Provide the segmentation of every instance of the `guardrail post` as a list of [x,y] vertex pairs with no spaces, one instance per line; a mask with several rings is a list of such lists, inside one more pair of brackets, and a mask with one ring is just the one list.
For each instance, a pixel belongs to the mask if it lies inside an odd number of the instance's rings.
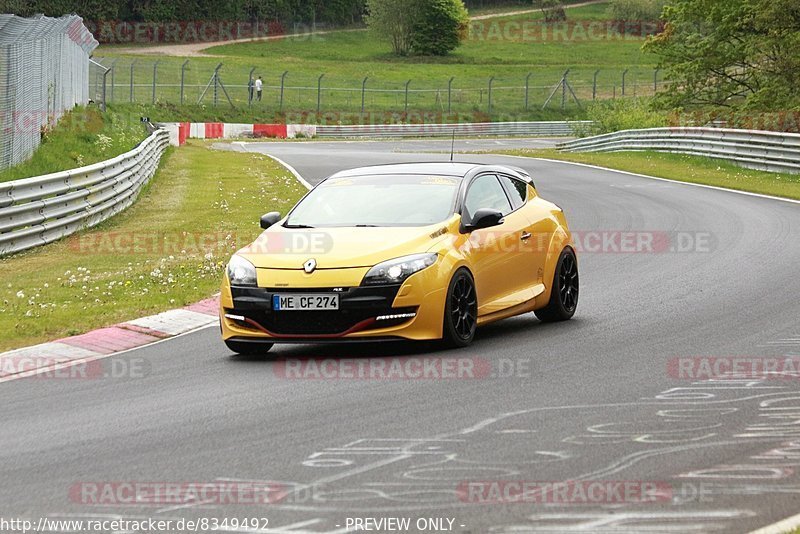
[[363,79],[362,85],[362,89],[361,110],[361,114],[363,115],[365,111],[365,103],[366,85],[369,78],[369,76],[368,76]]
[[456,77],[452,77],[449,79],[448,86],[448,115],[451,114],[452,110],[452,84],[455,78]]
[[318,89],[317,110],[317,114],[319,115],[321,111],[322,86],[322,79],[323,79],[325,75],[324,73],[319,76],[318,81]]
[[409,87],[412,80],[408,80],[405,85],[405,105],[404,110],[407,115],[409,104]]
[[155,104],[156,100],[157,75],[157,70],[160,60],[156,60],[153,66],[152,94],[152,103]]
[[289,72],[290,71],[286,71],[282,74],[281,78],[280,95],[280,111],[283,111],[284,103],[285,80]]
[[186,59],[181,66],[181,74],[180,97],[180,103],[183,104],[184,102],[185,74],[185,70],[190,60]]
[[137,61],[135,58],[131,63],[130,66],[130,103],[134,102],[134,68]]
[[600,70],[596,70],[593,77],[593,92],[592,97],[593,101],[596,100],[597,92],[597,79],[600,72]]
[[629,71],[629,69],[625,69],[622,74],[622,88],[621,86],[622,96],[624,97],[626,93],[626,78],[627,74]]
[[491,118],[493,105],[492,99],[493,97],[493,85],[495,78],[493,75],[489,80],[488,95],[488,113]]
[[530,77],[531,79],[533,73],[528,73],[526,77],[525,86],[525,108],[524,108],[527,112],[529,109],[529,97]]

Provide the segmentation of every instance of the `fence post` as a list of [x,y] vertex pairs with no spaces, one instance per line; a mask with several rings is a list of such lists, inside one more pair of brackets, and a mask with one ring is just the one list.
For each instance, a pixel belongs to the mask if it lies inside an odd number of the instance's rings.
[[111,86],[110,99],[113,103],[114,97],[115,74],[115,65],[117,62],[119,58],[113,60],[110,67],[111,75]]
[[622,85],[621,92],[622,90],[622,95],[624,98],[626,91],[626,77],[629,70],[630,69],[625,69],[622,74]]
[[492,107],[493,101],[492,103],[493,91],[493,85],[495,78],[493,75],[489,80],[488,95],[488,113],[491,118],[492,112]]
[[249,74],[247,86],[248,88],[248,106],[252,106],[252,104],[254,93],[254,73],[256,69],[254,66],[250,71]]
[[153,68],[153,74],[152,97],[152,103],[155,104],[156,100],[157,75],[157,68],[160,62],[160,60],[158,60],[154,63]]
[[566,101],[567,83],[567,77],[570,70],[568,69],[564,74],[562,78],[562,83],[561,90],[562,88],[561,103],[561,109],[565,111],[566,105]]
[[656,92],[657,94],[658,88],[658,77],[660,69],[661,68],[656,68],[654,72],[654,96]]
[[596,100],[597,92],[597,79],[600,72],[600,70],[596,70],[594,74],[593,81],[593,92],[592,97],[593,101]]
[[288,76],[289,71],[285,71],[282,75],[281,77],[280,96],[280,111],[283,111],[284,103],[284,97],[285,81],[287,74]]
[[185,70],[189,62],[188,58],[183,63],[181,67],[181,75],[180,96],[180,100],[181,106],[184,102],[184,98],[185,78]]
[[319,115],[321,111],[322,86],[322,79],[324,78],[325,74],[326,73],[324,73],[319,76],[318,81],[318,89],[317,110],[317,114]]
[[530,79],[533,73],[528,73],[526,77],[525,86],[525,110],[528,111],[529,109],[529,95]]
[[135,58],[131,63],[130,66],[130,102],[134,102],[134,68],[137,61]]
[[452,108],[452,84],[455,78],[456,77],[452,77],[449,79],[448,86],[448,115],[451,114]]
[[412,80],[408,80],[405,85],[405,108],[404,108],[406,115],[408,111],[409,101],[409,86]]
[[362,94],[361,111],[362,115],[364,114],[365,110],[365,101],[366,85],[369,78],[369,76],[368,76],[363,79],[362,86]]

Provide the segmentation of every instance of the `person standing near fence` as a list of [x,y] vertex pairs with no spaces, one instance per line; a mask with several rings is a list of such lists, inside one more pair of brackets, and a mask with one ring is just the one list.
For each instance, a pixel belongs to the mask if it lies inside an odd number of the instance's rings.
[[259,77],[255,82],[255,87],[257,96],[257,100],[260,101],[262,100],[263,82],[261,77],[259,75]]

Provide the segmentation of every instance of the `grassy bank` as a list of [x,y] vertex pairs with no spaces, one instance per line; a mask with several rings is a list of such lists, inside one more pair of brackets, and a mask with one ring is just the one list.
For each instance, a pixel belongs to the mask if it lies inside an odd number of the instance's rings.
[[0,182],[30,177],[67,170],[109,159],[132,149],[148,135],[145,128],[135,113],[130,109],[110,110],[104,113],[95,107],[78,107],[63,116],[54,127],[44,130],[41,143],[30,159],[16,166],[0,171]]
[[549,149],[545,150],[519,150],[504,152],[511,155],[554,159],[594,165],[630,172],[665,178],[677,181],[709,185],[794,199],[800,199],[800,175],[773,173],[747,169],[728,163],[704,157],[654,152],[580,153],[566,153]]
[[209,145],[191,141],[188,146],[168,152],[157,175],[135,205],[125,212],[96,228],[39,249],[0,260],[0,351],[54,339],[196,302],[216,292],[225,265],[231,253],[259,234],[259,216],[271,210],[286,212],[306,190],[286,171],[265,156],[230,152],[212,151]]

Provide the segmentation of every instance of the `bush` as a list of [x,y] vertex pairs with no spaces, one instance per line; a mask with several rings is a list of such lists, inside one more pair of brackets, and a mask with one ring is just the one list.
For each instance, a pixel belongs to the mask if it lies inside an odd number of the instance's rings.
[[587,109],[588,119],[592,124],[581,131],[576,132],[579,136],[604,134],[623,130],[649,128],[666,127],[669,121],[666,113],[653,110],[650,99],[644,98],[629,98],[594,102]]
[[663,10],[665,5],[665,0],[612,0],[609,6],[609,16],[614,20],[627,22],[628,21],[656,21],[661,19]]
[[561,1],[562,0],[534,0],[534,7],[538,9],[542,12],[545,22],[548,23],[565,21],[567,18],[566,11]]
[[414,53],[420,55],[445,55],[457,48],[467,32],[469,17],[462,0],[427,0],[422,3],[412,28],[411,48]]

